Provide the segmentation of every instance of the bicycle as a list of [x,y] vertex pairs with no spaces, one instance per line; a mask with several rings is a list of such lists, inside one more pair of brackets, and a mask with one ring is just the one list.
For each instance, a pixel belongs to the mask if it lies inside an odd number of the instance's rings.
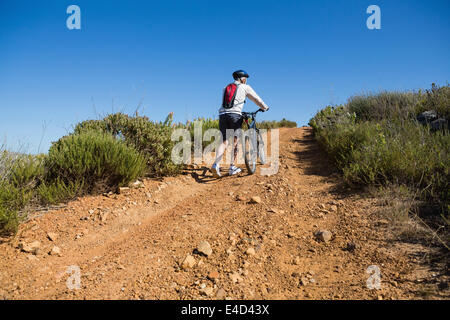
[[[250,174],[254,174],[256,170],[257,158],[259,158],[261,164],[264,165],[266,162],[266,156],[264,150],[264,142],[261,134],[259,130],[256,125],[256,114],[262,110],[260,109],[255,112],[242,112],[243,119],[248,126],[248,129],[245,135],[244,148],[244,156],[245,164],[249,173]],[[248,121],[251,120],[251,123]]]

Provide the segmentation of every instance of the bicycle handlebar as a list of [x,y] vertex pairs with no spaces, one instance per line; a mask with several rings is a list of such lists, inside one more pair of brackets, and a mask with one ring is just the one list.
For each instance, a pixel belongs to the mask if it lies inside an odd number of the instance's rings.
[[250,116],[254,116],[259,112],[265,112],[261,109],[256,110],[258,111],[252,112],[242,112],[243,115]]

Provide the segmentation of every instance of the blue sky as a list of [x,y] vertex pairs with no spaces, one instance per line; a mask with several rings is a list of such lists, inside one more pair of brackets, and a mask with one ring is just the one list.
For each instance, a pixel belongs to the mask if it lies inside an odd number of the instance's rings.
[[[68,133],[76,122],[119,111],[133,113],[139,104],[141,112],[154,120],[162,120],[173,110],[177,123],[200,116],[216,117],[223,87],[232,80],[231,72],[241,68],[250,73],[249,83],[272,109],[259,118],[268,120],[286,118],[305,125],[317,110],[331,103],[343,103],[350,95],[368,91],[428,88],[432,82],[445,85],[449,78],[450,66],[449,19],[450,1],[381,0],[242,1],[229,2],[208,0],[166,1],[34,0],[0,0],[0,143],[5,140],[11,149],[21,148],[32,153],[47,152],[51,142]],[[366,7],[376,3],[381,9],[381,30],[369,30],[366,26]],[[70,30],[66,28],[67,8],[72,3],[81,8],[81,30]],[[246,106],[249,111],[257,108],[250,101]]]

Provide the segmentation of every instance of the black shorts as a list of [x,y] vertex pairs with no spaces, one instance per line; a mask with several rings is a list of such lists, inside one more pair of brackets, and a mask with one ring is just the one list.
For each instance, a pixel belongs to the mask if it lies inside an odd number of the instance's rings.
[[226,130],[229,129],[237,130],[238,129],[242,129],[243,118],[242,115],[234,113],[226,113],[228,114],[223,114],[219,116],[219,128],[222,134],[223,141],[227,140],[226,134]]

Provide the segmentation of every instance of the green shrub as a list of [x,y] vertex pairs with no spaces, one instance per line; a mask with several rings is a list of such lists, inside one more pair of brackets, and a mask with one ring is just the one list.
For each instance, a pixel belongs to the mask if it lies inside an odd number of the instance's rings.
[[257,124],[258,128],[265,129],[284,128],[293,128],[297,127],[297,123],[293,121],[286,120],[284,117],[281,121],[275,121],[277,120],[269,121],[264,121],[260,122]]
[[145,158],[147,167],[146,174],[155,176],[172,175],[176,173],[180,170],[180,166],[175,165],[171,160],[171,151],[174,144],[171,140],[171,135],[173,131],[172,120],[172,114],[169,115],[164,122],[152,122],[146,117],[137,116],[133,117],[120,113],[109,115],[101,120],[90,120],[82,122],[75,127],[74,133],[77,134],[87,131],[95,130],[108,133],[132,146]]
[[427,90],[424,92],[419,92],[419,100],[416,106],[416,114],[426,111],[432,110],[436,111],[438,117],[443,117],[449,120],[450,118],[450,86],[448,85],[441,87],[438,86],[433,83],[431,89]]
[[10,171],[8,179],[11,184],[18,188],[23,189],[29,190],[34,188],[44,176],[44,165],[45,155],[40,155],[36,156],[30,155],[21,155],[15,159],[11,165],[9,171]]
[[0,235],[7,235],[16,232],[20,221],[19,215],[18,213],[19,209],[18,209],[22,202],[22,195],[19,190],[11,186],[3,183],[0,187]]
[[67,200],[70,200],[76,198],[76,196],[82,194],[84,189],[84,179],[77,180],[73,181],[64,182],[61,178],[57,177],[56,181],[48,182],[43,181],[37,189],[37,193],[42,204],[57,204]]
[[[46,171],[45,187],[42,187],[41,192],[61,189],[59,186],[63,185],[62,189],[68,188],[72,190],[76,186],[82,185],[85,192],[96,192],[110,189],[118,186],[125,185],[143,174],[145,170],[145,159],[132,146],[128,146],[125,142],[119,140],[110,134],[98,131],[87,130],[77,134],[73,134],[62,138],[51,146],[48,156],[45,162]],[[54,196],[59,199],[59,195]]]
[[0,233],[5,234],[16,233],[19,223],[26,215],[24,208],[29,204],[33,197],[34,193],[34,189],[38,184],[44,173],[44,168],[43,163],[45,156],[41,155],[37,156],[25,155],[3,151],[0,156],[0,161],[2,165],[2,178],[0,181]]
[[316,139],[343,172],[345,179],[348,183],[368,185],[384,185],[392,183],[409,186],[419,194],[421,199],[434,203],[441,203],[443,208],[450,208],[450,172],[450,136],[446,130],[434,132],[430,131],[429,127],[420,125],[415,119],[418,113],[428,110],[435,110],[441,117],[449,108],[442,107],[448,104],[448,86],[440,88],[434,86],[424,94],[420,92],[416,94],[411,93],[383,92],[379,94],[352,97],[346,105],[334,107],[327,107],[321,110],[310,120],[310,124],[313,128]]
[[345,178],[349,181],[366,184],[385,183],[389,181],[412,186],[423,190],[423,198],[440,199],[449,201],[449,188],[448,181],[450,181],[450,156],[448,152],[450,145],[450,139],[442,133],[432,134],[427,127],[418,126],[412,122],[401,125],[384,122],[376,124],[372,123],[358,124],[353,137],[364,136],[351,151],[346,154],[346,163],[342,166]]
[[408,119],[415,118],[416,114],[416,109],[415,107],[419,99],[418,94],[411,92],[389,92],[385,91],[375,94],[371,94],[354,96],[349,99],[347,105],[350,113],[355,113],[358,121],[376,121],[386,119]]
[[340,105],[338,106],[328,106],[320,111],[309,121],[309,125],[316,131],[319,131],[332,126],[339,125],[343,127],[349,127],[355,124],[356,119],[356,115],[354,113],[350,113],[347,106]]

